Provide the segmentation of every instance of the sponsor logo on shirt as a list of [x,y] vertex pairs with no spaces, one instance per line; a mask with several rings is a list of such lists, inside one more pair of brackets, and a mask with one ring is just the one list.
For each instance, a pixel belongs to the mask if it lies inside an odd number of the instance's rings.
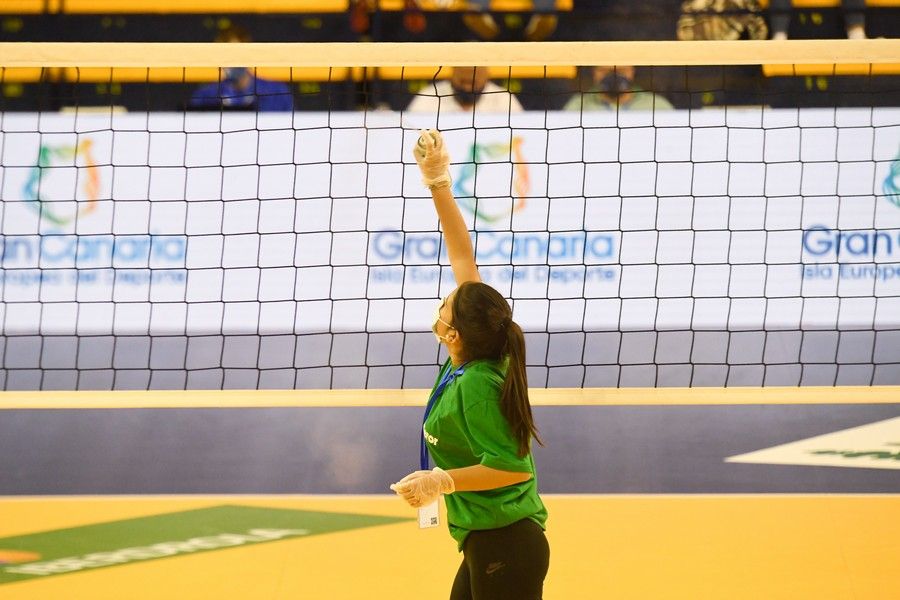
[[423,427],[423,431],[425,440],[430,444],[435,446],[437,445],[439,440],[435,437],[428,433],[428,431]]

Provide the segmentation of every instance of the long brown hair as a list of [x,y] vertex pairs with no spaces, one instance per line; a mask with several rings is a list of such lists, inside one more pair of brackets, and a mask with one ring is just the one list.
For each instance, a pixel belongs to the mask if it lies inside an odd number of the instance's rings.
[[465,360],[486,359],[501,360],[508,356],[508,367],[501,393],[500,403],[501,411],[507,420],[519,444],[519,455],[523,457],[529,454],[532,436],[542,445],[534,421],[528,396],[524,334],[519,325],[513,321],[511,308],[502,295],[489,285],[479,282],[465,282],[456,289],[452,306],[452,324],[462,337]]

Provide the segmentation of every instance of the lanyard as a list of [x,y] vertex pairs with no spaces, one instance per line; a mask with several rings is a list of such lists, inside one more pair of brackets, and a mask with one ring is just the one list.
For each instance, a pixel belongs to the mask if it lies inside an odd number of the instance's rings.
[[429,464],[429,458],[424,433],[424,426],[433,407],[437,399],[442,393],[446,386],[457,377],[463,374],[467,363],[464,363],[454,370],[451,365],[441,379],[431,395],[426,407],[423,419],[423,430],[420,437],[420,464],[421,470],[428,470]]

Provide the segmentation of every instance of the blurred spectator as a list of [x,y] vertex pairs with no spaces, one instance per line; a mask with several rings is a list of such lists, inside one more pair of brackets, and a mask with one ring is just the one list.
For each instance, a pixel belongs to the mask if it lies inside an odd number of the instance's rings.
[[375,9],[374,0],[349,0],[349,15],[351,28],[355,33],[360,34],[368,33],[371,27],[371,14]]
[[426,19],[416,0],[405,0],[404,7],[404,11],[403,24],[407,31],[418,34],[425,31],[427,24]]
[[[524,36],[529,41],[541,41],[547,38],[555,31],[558,19],[555,13],[556,9],[556,0],[533,0],[532,7],[535,12],[530,19],[524,30]],[[487,40],[494,39],[499,33],[499,27],[489,11],[491,0],[468,0],[467,5],[473,11],[463,15],[463,20],[467,27],[482,39]]]
[[412,101],[406,109],[412,112],[436,112],[445,113],[471,111],[476,109],[480,112],[522,112],[522,107],[514,95],[489,80],[487,67],[454,67],[450,79],[425,86]]
[[[349,0],[349,14],[351,30],[358,34],[363,35],[370,33],[372,25],[372,15],[378,8],[375,0]],[[403,17],[404,28],[411,33],[419,34],[425,31],[427,24],[425,16],[421,9],[419,0],[404,0]]]
[[[293,111],[293,97],[289,86],[284,83],[267,80],[255,77],[253,70],[243,67],[229,67],[220,69],[220,82],[200,86],[193,94],[189,103],[189,108],[198,109],[211,109],[273,111]],[[233,26],[221,31],[214,41],[228,43],[242,43],[251,41],[250,33],[238,26]]]
[[588,91],[578,93],[565,105],[564,110],[582,111],[627,109],[632,110],[661,110],[673,108],[670,102],[662,95],[641,89],[634,81],[634,74],[635,68],[631,66],[596,66],[592,68],[592,85]]
[[768,30],[757,0],[685,0],[681,6],[681,15],[677,23],[677,39],[682,40],[717,40],[764,39],[768,38]]
[[[866,39],[865,28],[865,0],[842,0],[842,8],[847,36],[850,39]],[[770,20],[773,40],[787,40],[792,7],[792,0],[770,0]]]

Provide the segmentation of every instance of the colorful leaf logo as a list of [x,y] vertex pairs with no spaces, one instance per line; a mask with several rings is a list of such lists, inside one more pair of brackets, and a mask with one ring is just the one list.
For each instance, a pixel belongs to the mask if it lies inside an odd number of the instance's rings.
[[[37,212],[41,219],[60,226],[67,225],[75,220],[96,210],[100,189],[100,175],[91,151],[93,142],[89,139],[84,139],[76,146],[40,146],[37,162],[23,188],[23,196],[31,208]],[[80,201],[76,196],[76,190],[73,190],[73,198],[50,199],[42,188],[42,183],[55,168],[75,167],[79,168],[79,178],[83,178],[82,197]],[[53,200],[78,200],[79,207],[72,215],[62,215],[54,205]]]
[[900,208],[900,152],[890,165],[888,174],[883,183],[882,189],[887,199],[898,208]]
[[[486,144],[472,144],[468,162],[463,165],[454,185],[454,193],[461,207],[475,215],[476,219],[492,224],[509,218],[510,214],[524,209],[531,185],[529,172],[522,151],[523,139],[515,135],[509,144],[502,143]],[[511,160],[513,167],[512,196],[516,200],[509,211],[489,212],[475,199],[475,180],[477,165],[490,159],[505,159]]]

